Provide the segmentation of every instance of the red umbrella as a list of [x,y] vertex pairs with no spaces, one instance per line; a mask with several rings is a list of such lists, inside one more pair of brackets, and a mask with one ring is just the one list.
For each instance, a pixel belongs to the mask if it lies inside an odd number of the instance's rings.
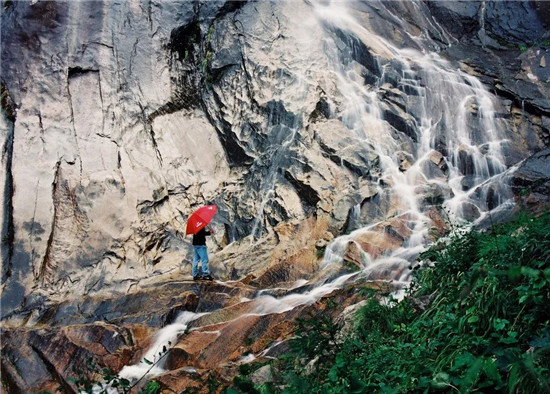
[[187,225],[186,231],[186,235],[195,234],[203,228],[207,226],[217,212],[217,205],[209,205],[200,208],[191,215],[188,220]]

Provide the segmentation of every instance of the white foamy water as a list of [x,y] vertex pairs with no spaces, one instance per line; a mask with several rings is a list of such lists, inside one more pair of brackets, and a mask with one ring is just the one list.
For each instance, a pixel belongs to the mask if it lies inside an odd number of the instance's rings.
[[177,340],[179,336],[185,332],[189,323],[207,313],[196,313],[185,311],[179,314],[174,323],[168,325],[161,329],[155,336],[154,343],[149,349],[143,357],[137,364],[129,366],[125,366],[118,375],[123,378],[134,381],[143,377],[147,377],[156,376],[164,372],[163,368],[165,359],[165,355],[167,351]]
[[350,278],[357,274],[353,273],[341,276],[335,280],[313,288],[312,290],[302,293],[289,294],[279,298],[268,295],[262,295],[253,300],[253,307],[249,314],[262,315],[277,313],[282,313],[293,309],[298,306],[305,305],[309,305],[315,302],[325,295],[339,288]]
[[[383,277],[406,282],[409,274],[408,266],[426,247],[432,220],[426,214],[423,192],[440,188],[444,193],[442,206],[448,210],[452,221],[470,220],[468,214],[480,220],[509,199],[504,190],[499,190],[498,195],[490,205],[486,202],[496,183],[505,189],[499,179],[506,169],[500,148],[505,141],[502,136],[503,123],[495,118],[495,97],[488,92],[478,79],[463,72],[427,48],[428,37],[418,36],[415,40],[423,49],[398,48],[355,19],[349,8],[350,2],[332,1],[320,1],[311,3],[320,20],[332,29],[338,29],[360,40],[375,58],[381,72],[375,83],[366,83],[357,73],[357,65],[352,62],[346,64],[340,60],[341,47],[327,43],[327,53],[339,82],[338,87],[343,102],[334,115],[340,115],[343,123],[364,145],[366,150],[373,149],[379,158],[380,180],[378,194],[381,200],[391,201],[393,209],[382,221],[397,217],[406,224],[410,233],[399,248],[388,251],[374,258],[365,251],[360,251],[364,277]],[[410,167],[403,170],[395,154],[403,149],[403,142],[395,138],[395,131],[385,117],[386,103],[381,98],[390,87],[403,93],[405,112],[414,126],[414,135],[410,135]],[[375,222],[359,223],[359,228],[350,234],[336,238],[326,251],[322,268],[341,263],[350,243],[364,235],[381,230]],[[370,2],[373,8],[390,16],[395,23],[404,25],[404,21],[389,11],[384,2]],[[444,177],[433,165],[440,156],[448,173]],[[449,44],[453,41],[440,26],[435,26],[431,20],[424,21],[437,28],[442,37],[446,37]],[[413,6],[419,9],[422,4],[414,2]]]

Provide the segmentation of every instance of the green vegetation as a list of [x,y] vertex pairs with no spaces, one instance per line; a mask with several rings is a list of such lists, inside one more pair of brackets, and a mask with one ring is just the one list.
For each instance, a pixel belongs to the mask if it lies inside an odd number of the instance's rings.
[[[512,223],[495,226],[486,232],[455,229],[447,240],[437,244],[421,255],[424,266],[415,270],[413,285],[408,296],[398,303],[390,299],[388,303],[381,303],[379,294],[370,296],[365,306],[358,312],[354,328],[343,338],[339,338],[338,329],[329,317],[322,314],[300,322],[292,353],[272,364],[278,372],[275,384],[269,392],[301,393],[349,393],[378,392],[391,393],[440,391],[451,392],[518,392],[541,393],[550,391],[550,213],[537,218],[523,216]],[[260,392],[259,387],[251,387],[239,381],[231,391]]]
[[550,39],[546,39],[545,41],[535,42],[524,43],[517,45],[518,49],[522,52],[524,52],[531,48],[535,47],[546,47],[550,46]]
[[13,8],[14,2],[10,0],[8,0],[3,2],[3,7],[4,11],[6,11],[10,9],[12,6]]

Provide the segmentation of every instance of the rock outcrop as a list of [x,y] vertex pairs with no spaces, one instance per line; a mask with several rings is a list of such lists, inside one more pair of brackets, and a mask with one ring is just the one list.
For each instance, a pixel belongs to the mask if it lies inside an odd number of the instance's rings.
[[516,196],[522,206],[528,209],[529,211],[542,212],[550,207],[550,148],[547,148],[526,159],[512,175],[512,186]]
[[[211,368],[218,379],[227,380],[247,351],[257,356],[291,335],[294,318],[313,308],[304,300],[281,307],[285,295],[318,292],[346,274],[369,280],[408,280],[409,266],[426,244],[447,233],[447,220],[464,220],[480,224],[513,206],[510,182],[519,202],[539,209],[548,194],[547,148],[550,141],[548,2],[540,1],[494,2],[340,2],[154,1],[35,1],[2,2],[1,126],[2,242],[1,312],[3,329],[2,372],[8,392],[53,390],[56,383],[73,392],[67,368],[84,366],[86,356],[116,371],[139,360],[152,340],[154,330],[175,323],[195,330],[179,339],[166,361],[171,372],[161,378],[165,385],[179,389],[192,386]],[[184,234],[186,217],[204,203],[219,206],[210,247],[213,275],[228,282],[207,285],[188,282],[192,248]],[[210,313],[191,322],[177,323],[183,313]],[[345,307],[354,297],[343,290],[338,301]],[[216,368],[228,361],[227,371]]]

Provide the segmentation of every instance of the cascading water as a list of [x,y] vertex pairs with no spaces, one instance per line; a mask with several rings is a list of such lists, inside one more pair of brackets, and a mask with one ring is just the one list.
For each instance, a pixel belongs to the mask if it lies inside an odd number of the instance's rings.
[[[401,49],[355,20],[348,8],[349,3],[324,1],[319,3],[308,2],[325,33],[324,42],[329,74],[338,82],[330,116],[339,120],[355,136],[358,145],[378,156],[369,174],[377,193],[352,209],[349,223],[356,229],[349,234],[338,237],[327,247],[319,274],[306,285],[280,298],[269,295],[269,291],[260,291],[254,299],[242,300],[244,316],[281,313],[305,304],[310,304],[354,278],[385,280],[406,284],[410,272],[408,268],[430,241],[429,234],[434,217],[429,213],[442,207],[447,210],[451,220],[480,221],[506,201],[506,186],[499,182],[506,169],[501,153],[503,124],[495,116],[495,99],[475,77],[469,76],[430,50],[439,46],[426,36],[410,36],[418,49]],[[279,177],[278,168],[294,142],[297,130],[304,124],[304,115],[294,114],[293,122],[282,125],[270,119],[270,130],[280,142],[269,158],[268,170],[258,190],[261,197],[258,214],[252,229],[253,238],[261,233],[265,209],[272,197]],[[361,272],[333,277],[340,267],[351,244],[359,251]],[[390,248],[363,249],[364,239],[376,240],[392,231],[400,234],[401,242]],[[368,70],[353,59],[358,46],[371,57],[373,70]],[[368,2],[378,12],[386,12],[398,24],[399,18],[388,10],[384,2]],[[143,372],[143,365],[122,370],[125,376],[136,377]],[[187,316],[183,316],[172,333],[179,336],[189,320]],[[313,84],[302,73],[299,85],[305,93]],[[164,339],[147,353],[153,355],[168,342]],[[450,46],[452,40],[439,25],[435,27]],[[150,376],[163,372],[160,364],[156,369],[148,371]],[[392,116],[397,110],[402,123],[396,124]],[[413,7],[421,9],[421,3],[413,2]],[[342,45],[342,40],[348,38],[347,45]]]
[[[338,76],[339,88],[343,103],[334,116],[340,116],[345,126],[354,133],[367,149],[374,149],[379,159],[379,172],[376,176],[381,200],[391,200],[393,208],[380,221],[397,218],[408,225],[408,235],[400,247],[363,260],[368,262],[362,274],[367,277],[374,272],[392,273],[386,279],[405,280],[408,274],[407,267],[425,247],[431,219],[425,214],[429,207],[423,200],[426,194],[438,189],[441,205],[447,209],[451,220],[480,220],[502,202],[497,201],[487,205],[487,194],[479,191],[479,186],[506,170],[501,152],[503,125],[495,118],[494,99],[476,78],[458,70],[424,46],[422,50],[398,48],[354,20],[344,2],[337,2],[314,4],[314,9],[330,35],[335,36],[342,32],[356,38],[369,47],[381,74],[368,85],[356,73],[357,64],[341,62],[342,50],[335,45],[327,45],[327,54]],[[326,253],[325,264],[335,262],[339,253],[342,260],[346,244],[376,230],[377,224],[374,220],[348,235],[335,240]],[[392,112],[387,110],[388,103],[383,100],[388,91],[400,96],[402,109],[411,121],[404,137],[390,125]],[[403,168],[395,155],[407,145],[408,168]],[[386,6],[382,1],[374,6],[379,11]]]
[[[172,324],[166,326],[156,333],[153,344],[151,346],[138,363],[126,366],[118,373],[119,378],[126,379],[131,382],[135,383],[143,378],[157,376],[165,372],[163,368],[168,349],[176,342],[179,336],[187,330],[188,324],[207,313],[195,313],[186,311],[180,313]],[[114,394],[119,393],[118,389],[105,384],[97,385],[92,389],[92,393],[105,393]]]

